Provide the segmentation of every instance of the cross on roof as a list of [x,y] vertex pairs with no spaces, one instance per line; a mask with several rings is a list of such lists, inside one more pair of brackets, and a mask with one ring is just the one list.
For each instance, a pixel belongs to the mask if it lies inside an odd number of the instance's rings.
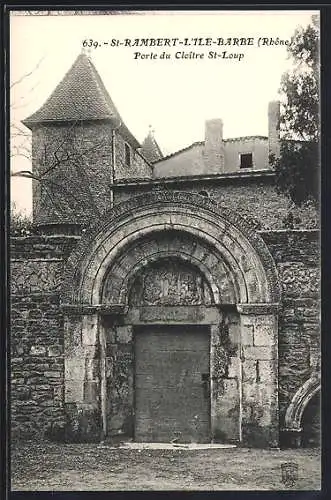
[[86,47],[82,46],[81,53],[87,55],[89,59],[91,56],[91,47]]

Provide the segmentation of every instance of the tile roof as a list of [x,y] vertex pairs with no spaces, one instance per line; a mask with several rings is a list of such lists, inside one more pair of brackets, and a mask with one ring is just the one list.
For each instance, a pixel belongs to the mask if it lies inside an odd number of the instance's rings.
[[163,155],[161,150],[155,138],[152,130],[150,129],[148,134],[147,136],[142,143],[142,147],[141,154],[143,155],[145,159],[151,163],[153,163],[163,158]]
[[37,111],[23,121],[26,126],[30,128],[35,124],[54,122],[65,122],[99,120],[114,120],[116,128],[120,122],[119,131],[130,144],[136,148],[140,147],[139,143],[127,128],[102,81],[100,76],[87,54],[81,53],[47,100]]

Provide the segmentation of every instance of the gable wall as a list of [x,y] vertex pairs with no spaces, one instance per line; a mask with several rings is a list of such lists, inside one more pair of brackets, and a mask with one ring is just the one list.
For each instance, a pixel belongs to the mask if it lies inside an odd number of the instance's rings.
[[[165,177],[171,177],[193,175],[199,175],[217,173],[222,171],[208,167],[205,154],[205,147],[203,143],[198,143],[184,150],[154,164],[154,178]],[[240,172],[240,154],[249,153],[253,153],[253,170],[259,170],[269,168],[269,159],[268,140],[259,138],[243,138],[241,139],[227,140],[223,142],[224,150],[224,173],[236,172]]]

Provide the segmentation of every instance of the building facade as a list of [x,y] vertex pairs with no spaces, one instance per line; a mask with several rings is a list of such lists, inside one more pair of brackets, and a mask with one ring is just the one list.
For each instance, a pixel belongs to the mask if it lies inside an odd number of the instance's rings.
[[81,54],[43,106],[23,122],[32,132],[33,176],[33,216],[37,234],[12,240],[11,265],[12,435],[22,439],[33,435],[68,441],[96,441],[118,437],[137,441],[222,442],[247,446],[316,445],[319,439],[320,343],[319,304],[319,247],[318,216],[312,207],[296,208],[274,189],[274,173],[268,158],[279,155],[279,102],[268,104],[269,137],[254,136],[223,140],[223,123],[219,118],[205,122],[205,140],[164,157],[151,130],[141,146],[124,123],[89,57]]

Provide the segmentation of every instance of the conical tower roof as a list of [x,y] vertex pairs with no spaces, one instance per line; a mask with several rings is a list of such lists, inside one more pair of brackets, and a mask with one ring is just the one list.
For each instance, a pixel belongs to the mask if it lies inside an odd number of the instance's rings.
[[142,148],[141,152],[148,162],[153,163],[163,158],[163,155],[161,150],[156,140],[155,141],[154,133],[151,126],[148,134],[144,140],[142,144]]
[[110,120],[114,122],[115,128],[120,124],[119,131],[128,142],[136,149],[141,146],[125,125],[117,109],[103,83],[99,74],[87,54],[81,53],[50,96],[39,110],[38,110],[22,122],[30,129],[35,125],[43,123],[84,121],[99,120]]

